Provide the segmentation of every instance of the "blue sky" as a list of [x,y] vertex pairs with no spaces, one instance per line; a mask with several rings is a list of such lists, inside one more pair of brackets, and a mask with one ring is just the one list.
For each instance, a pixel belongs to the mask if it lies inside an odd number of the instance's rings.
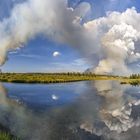
[[[92,67],[91,66],[83,56],[81,56],[79,52],[73,48],[70,47],[64,44],[60,44],[52,41],[40,35],[31,40],[26,44],[24,44],[24,47],[18,50],[9,53],[8,57],[9,59],[2,68],[3,71],[14,72],[53,72],[72,71],[83,71],[90,67]],[[139,13],[140,9],[140,4],[139,0],[69,0],[69,6],[73,7],[74,8],[80,3],[85,1],[90,3],[92,8],[92,11],[87,15],[85,20],[89,20],[104,16],[105,16],[106,12],[109,11],[124,11],[128,8],[134,6]],[[5,18],[10,16],[10,13],[15,4],[22,2],[24,0],[0,0],[0,19],[1,21]],[[58,51],[59,55],[54,56],[53,53]]]

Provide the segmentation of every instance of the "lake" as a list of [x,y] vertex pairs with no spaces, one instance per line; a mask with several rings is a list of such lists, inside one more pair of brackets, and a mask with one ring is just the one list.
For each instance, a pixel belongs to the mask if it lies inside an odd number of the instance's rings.
[[119,82],[113,81],[85,81],[81,82],[66,83],[56,84],[24,84],[2,83],[0,85],[0,124],[10,130],[12,134],[24,140],[133,140],[139,140],[140,134],[140,88],[127,85],[120,85]]

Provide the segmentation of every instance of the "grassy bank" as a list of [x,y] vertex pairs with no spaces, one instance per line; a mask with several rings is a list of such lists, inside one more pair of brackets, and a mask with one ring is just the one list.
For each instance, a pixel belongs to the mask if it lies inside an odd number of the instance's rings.
[[127,78],[126,79],[122,79],[121,84],[129,84],[135,86],[136,86],[140,85],[140,74],[133,74],[131,75]]
[[129,79],[122,79],[120,83],[123,84],[129,84],[135,86],[136,86],[140,85],[140,79],[131,79],[127,78]]
[[0,76],[0,81],[3,82],[20,83],[58,83],[73,82],[80,81],[97,80],[117,80],[122,84],[130,84],[136,86],[136,85],[140,85],[140,75],[132,75],[129,77],[112,76],[110,75],[97,75],[90,73],[87,74],[83,73],[1,73]]
[[54,74],[48,73],[1,73],[0,76],[0,81],[3,82],[20,83],[54,83],[71,82],[79,81],[92,80],[121,80],[122,78],[123,77],[114,76],[98,75],[93,74],[89,73],[90,74],[80,73],[52,73]]
[[135,86],[140,85],[140,79],[124,79],[119,83],[124,84],[129,84]]

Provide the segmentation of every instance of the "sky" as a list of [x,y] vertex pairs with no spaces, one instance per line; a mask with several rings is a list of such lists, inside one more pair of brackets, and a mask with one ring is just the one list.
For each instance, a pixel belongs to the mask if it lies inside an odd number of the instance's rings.
[[[22,47],[16,49],[11,51],[12,50],[8,51],[8,58],[5,64],[1,66],[2,71],[7,72],[69,72],[67,71],[74,72],[82,72],[89,68],[93,67],[93,63],[90,62],[88,57],[80,52],[79,53],[78,46],[75,50],[75,47],[71,47],[70,43],[61,42],[51,39],[48,37],[41,34],[37,34],[39,35],[34,36],[27,41],[27,42],[22,44]],[[86,23],[89,21],[103,17],[106,17],[107,13],[111,11],[117,11],[121,13],[125,11],[128,7],[129,8],[135,7],[135,9],[139,14],[140,10],[140,1],[138,0],[69,0],[68,3],[68,7],[72,7],[73,9],[77,8],[80,3],[86,2],[90,4],[91,8],[92,9],[88,12],[87,12],[83,19],[82,18],[81,24]],[[3,21],[11,16],[11,12],[15,5],[23,3],[23,2],[27,0],[0,0],[0,21],[3,22]],[[129,64],[129,67],[134,70],[132,71],[138,73],[139,71],[140,65],[139,61],[135,61],[135,62]],[[48,15],[46,13],[46,19]]]

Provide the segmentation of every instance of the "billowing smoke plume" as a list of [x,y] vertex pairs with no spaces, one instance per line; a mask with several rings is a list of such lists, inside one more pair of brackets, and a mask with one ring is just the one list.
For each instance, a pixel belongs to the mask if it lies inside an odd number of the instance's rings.
[[88,29],[91,34],[96,37],[95,38],[97,47],[100,48],[99,55],[97,56],[101,57],[99,59],[98,66],[93,70],[97,73],[113,73],[111,72],[118,73],[122,72],[124,73],[128,73],[129,71],[128,66],[129,64],[137,61],[140,57],[140,52],[139,54],[140,49],[139,45],[140,41],[140,28],[138,24],[140,21],[140,14],[136,12],[136,11],[133,7],[132,9],[128,9],[124,12],[122,13],[116,12],[108,13],[107,17],[103,17],[89,22],[84,25],[86,29]]
[[77,39],[79,43],[80,42],[79,38],[83,38],[85,37],[81,37],[84,35],[83,30],[80,24],[82,18],[85,14],[90,9],[90,5],[87,3],[83,3],[78,6],[75,10],[71,8],[68,8],[67,3],[67,1],[63,0],[29,0],[25,2],[20,4],[17,4],[12,11],[11,16],[8,18],[3,20],[0,24],[0,62],[1,66],[5,61],[7,56],[8,51],[15,49],[21,46],[34,37],[39,34],[43,34],[48,37],[56,41],[63,42],[61,43],[66,43],[72,46],[78,46]]
[[17,4],[12,11],[10,17],[0,22],[0,64],[2,65],[5,61],[7,57],[8,52],[21,46],[39,34],[42,34],[51,39],[60,43],[66,44],[75,48],[80,51],[81,54],[88,58],[93,66],[92,71],[98,73],[125,73],[125,74],[130,72],[129,68],[129,64],[136,62],[140,59],[140,50],[139,46],[140,42],[140,29],[139,25],[140,21],[140,15],[134,8],[128,9],[124,13],[114,12],[108,12],[106,17],[102,17],[88,22],[83,24],[83,19],[86,14],[90,9],[90,5],[87,3],[82,3],[74,9],[70,7],[69,8],[66,0],[28,0],[20,4]]

